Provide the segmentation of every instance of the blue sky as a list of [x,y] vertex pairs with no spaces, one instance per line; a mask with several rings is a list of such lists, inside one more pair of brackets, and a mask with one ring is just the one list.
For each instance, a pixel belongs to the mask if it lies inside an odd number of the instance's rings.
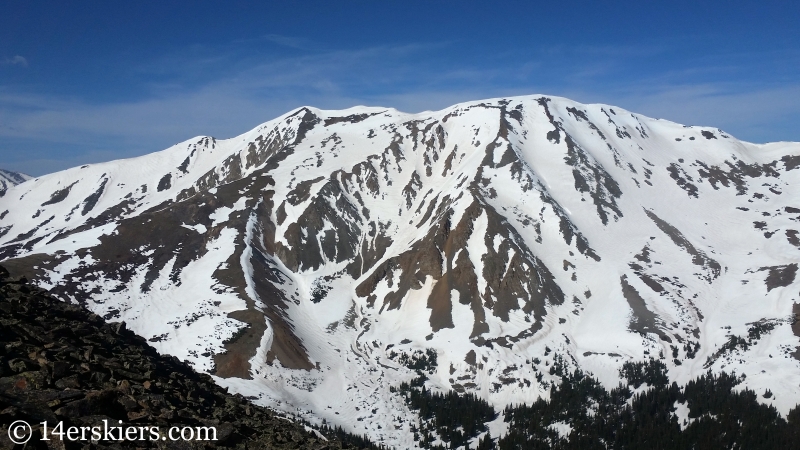
[[585,103],[601,102],[686,124],[720,127],[740,139],[756,142],[800,139],[800,6],[790,1],[743,2],[637,1],[437,1],[286,1],[282,2],[61,1],[4,0],[0,17],[0,167],[39,175],[79,165],[151,153],[197,135],[229,138],[300,105],[336,109],[359,105],[387,106],[410,112],[440,109],[460,101],[539,93],[564,96]]

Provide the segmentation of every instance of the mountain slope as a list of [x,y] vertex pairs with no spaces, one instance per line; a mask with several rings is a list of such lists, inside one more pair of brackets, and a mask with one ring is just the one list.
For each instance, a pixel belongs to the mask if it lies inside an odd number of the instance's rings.
[[[98,427],[100,439],[92,448],[193,448],[325,449],[362,448],[332,439],[323,439],[313,431],[251,404],[240,395],[232,395],[219,388],[208,375],[196,373],[184,363],[158,354],[140,337],[127,330],[124,323],[106,323],[99,317],[78,306],[60,302],[22,279],[9,279],[6,271],[0,266],[0,308],[3,328],[0,337],[0,444],[4,448],[17,448],[9,439],[9,425],[23,419],[36,428],[27,448],[84,448],[91,437],[69,434],[64,438],[65,431],[53,428],[56,422],[65,422],[64,429],[74,426]],[[177,442],[167,433],[172,428],[190,427],[197,440]],[[136,438],[104,443],[121,435],[119,428],[144,427],[146,434],[133,433]],[[50,422],[50,434],[44,435],[47,429],[39,425],[43,421]],[[113,426],[109,435],[104,432],[104,420]],[[42,443],[45,438],[61,444]]]
[[437,366],[426,383],[430,389],[471,392],[499,407],[548,396],[556,377],[548,369],[559,358],[568,370],[580,366],[608,386],[616,386],[623,362],[663,357],[670,378],[683,384],[709,369],[746,374],[745,388],[776,392],[768,401],[785,413],[800,400],[800,361],[796,360],[798,298],[800,143],[749,144],[718,130],[651,119],[606,105],[584,105],[562,98],[534,96],[460,104],[444,110],[410,115],[388,109],[359,107],[339,112],[300,108],[233,139],[195,138],[153,155],[66,170],[9,190],[0,201],[0,255],[11,272],[26,275],[61,298],[80,302],[107,319],[122,320],[162,352],[188,359],[198,370],[213,372],[221,384],[259,398],[258,402],[317,420],[321,419],[402,447],[413,446],[411,411],[389,388],[415,376],[405,363],[429,349],[437,354]]
[[2,197],[9,188],[17,185],[32,178],[28,175],[16,172],[0,169],[0,197]]

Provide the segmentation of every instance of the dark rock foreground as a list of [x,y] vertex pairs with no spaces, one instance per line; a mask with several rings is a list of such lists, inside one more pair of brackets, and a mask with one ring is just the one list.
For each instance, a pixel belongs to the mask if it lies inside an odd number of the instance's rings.
[[[232,395],[214,383],[210,376],[198,373],[176,358],[159,355],[144,339],[127,330],[124,323],[107,323],[100,317],[78,306],[58,301],[23,278],[14,279],[0,266],[0,449],[24,448],[9,441],[8,428],[15,421],[24,420],[32,425],[34,435],[25,448],[89,449],[142,448],[201,449],[212,448],[261,449],[332,449],[355,448],[336,439],[324,440],[301,425],[282,418],[266,408],[253,405],[240,395]],[[150,440],[151,434],[144,432],[145,440],[97,441],[41,440],[41,422],[47,421],[50,428],[63,421],[65,433],[70,426],[80,427],[103,426],[105,420],[109,427],[158,427],[162,436],[172,427],[216,427],[217,441]]]

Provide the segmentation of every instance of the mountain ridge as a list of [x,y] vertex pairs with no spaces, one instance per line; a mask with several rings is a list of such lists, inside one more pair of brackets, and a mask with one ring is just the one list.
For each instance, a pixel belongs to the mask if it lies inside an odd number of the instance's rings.
[[33,178],[33,177],[23,173],[15,172],[3,169],[0,169],[0,198],[4,195],[9,188],[17,185]]
[[766,401],[785,413],[800,399],[795,317],[799,205],[792,203],[800,171],[800,143],[748,144],[712,127],[690,127],[637,115],[609,105],[585,105],[549,95],[467,102],[436,112],[405,114],[389,109],[356,107],[336,113],[303,106],[232,139],[195,138],[153,155],[63,171],[13,189],[0,202],[0,253],[10,271],[26,275],[64,299],[82,302],[100,315],[122,319],[160,350],[190,360],[198,370],[215,371],[218,383],[257,396],[263,404],[295,411],[401,446],[411,445],[409,424],[394,411],[412,412],[385,386],[410,381],[414,373],[388,355],[436,350],[440,366],[426,382],[431,389],[471,392],[498,406],[545,397],[556,378],[547,371],[555,356],[594,374],[605,386],[616,386],[622,362],[661,356],[667,363],[671,379],[684,383],[709,369],[746,372],[746,386],[758,392],[768,385],[777,395]]

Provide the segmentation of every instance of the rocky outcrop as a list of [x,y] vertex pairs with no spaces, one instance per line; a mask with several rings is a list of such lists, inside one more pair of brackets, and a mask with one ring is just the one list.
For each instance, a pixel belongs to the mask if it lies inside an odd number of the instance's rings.
[[[78,306],[61,302],[49,296],[46,291],[32,286],[23,278],[10,279],[6,270],[0,266],[0,449],[19,448],[8,440],[8,426],[18,420],[24,420],[33,425],[33,437],[26,448],[92,449],[133,448],[173,448],[190,449],[213,448],[258,449],[331,449],[356,448],[334,439],[328,440],[301,425],[278,416],[270,410],[252,404],[240,395],[232,395],[215,384],[209,375],[198,373],[176,358],[161,356],[142,338],[127,330],[124,322],[110,323]],[[51,437],[51,441],[42,441],[41,422],[48,421],[50,428],[63,421],[64,428],[104,426],[104,419],[111,426],[157,428],[164,434],[172,427],[214,427],[217,441],[150,440],[151,434],[145,434],[145,440],[125,441],[72,442]]]

